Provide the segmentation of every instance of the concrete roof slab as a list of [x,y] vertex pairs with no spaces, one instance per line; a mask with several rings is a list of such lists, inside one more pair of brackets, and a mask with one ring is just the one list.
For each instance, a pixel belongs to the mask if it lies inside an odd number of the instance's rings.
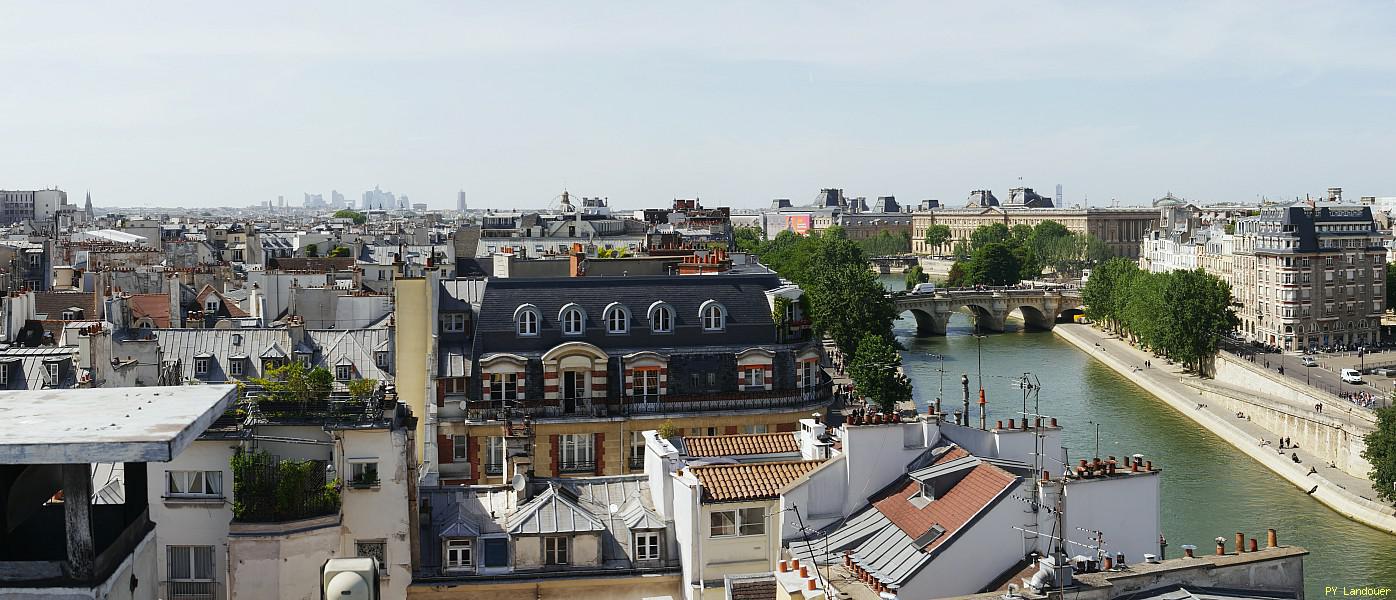
[[199,385],[188,386],[93,389],[71,389],[0,392],[0,464],[65,464],[111,462],[169,462],[229,408],[235,397],[235,385]]

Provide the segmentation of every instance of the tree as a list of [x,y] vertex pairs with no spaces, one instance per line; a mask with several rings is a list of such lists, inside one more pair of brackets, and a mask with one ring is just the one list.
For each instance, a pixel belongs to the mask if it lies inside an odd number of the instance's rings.
[[1388,502],[1396,503],[1396,405],[1375,409],[1377,419],[1375,430],[1365,436],[1365,447],[1361,455],[1373,466],[1368,476],[1372,482],[1374,492]]
[[928,253],[938,254],[934,251],[939,249],[951,239],[952,232],[948,225],[940,224],[934,224],[927,228],[924,240],[926,247]]
[[1140,270],[1136,264],[1126,259],[1118,258],[1106,262],[1092,272],[1091,277],[1082,290],[1082,300],[1086,307],[1086,313],[1092,320],[1111,325],[1117,333],[1120,329],[1120,322],[1128,295],[1129,280]]
[[976,248],[966,268],[966,272],[970,283],[982,285],[1006,285],[1015,284],[1021,281],[1022,262],[1009,244],[1001,242],[992,242]]
[[333,215],[334,218],[350,219],[355,225],[361,225],[365,223],[368,217],[363,213],[348,209],[342,209],[337,211]]
[[963,287],[971,285],[965,267],[964,261],[955,261],[952,265],[947,275],[946,284],[947,287]]
[[293,400],[302,402],[327,398],[332,389],[334,379],[332,373],[324,367],[310,368],[300,361],[292,361],[281,366],[268,369],[264,378],[250,378],[251,382],[262,387],[265,392],[279,400]]
[[909,290],[915,288],[917,284],[929,282],[929,276],[918,263],[906,271],[904,276],[906,289]]
[[738,227],[733,229],[733,235],[736,248],[740,251],[755,253],[759,253],[764,242],[762,230],[756,227]]
[[319,254],[317,245],[312,243],[306,246],[305,253],[307,257],[318,257]]
[[982,225],[978,227],[971,233],[970,240],[970,246],[971,250],[976,250],[991,243],[1002,242],[1009,241],[1012,237],[1011,233],[1007,225],[1003,223],[993,223],[986,225]]
[[969,244],[964,240],[955,241],[952,251],[953,257],[956,261],[963,261],[968,259],[971,253]]
[[372,396],[377,389],[379,382],[375,379],[360,379],[347,382],[348,391],[351,397],[357,400],[363,400]]
[[326,255],[329,257],[346,257],[350,256],[351,250],[346,246],[336,246]]
[[812,309],[812,319],[817,329],[830,337],[846,356],[853,356],[862,338],[872,334],[891,339],[891,326],[896,317],[895,306],[865,262],[843,264],[819,271],[818,276],[805,286]]
[[862,397],[869,398],[885,413],[892,413],[899,402],[909,401],[912,397],[912,385],[908,379],[899,369],[902,363],[900,354],[890,341],[883,337],[869,332],[859,342],[850,362],[848,371],[857,392]]
[[894,233],[884,230],[874,236],[858,241],[857,244],[867,256],[888,256],[909,253],[911,249],[909,232]]

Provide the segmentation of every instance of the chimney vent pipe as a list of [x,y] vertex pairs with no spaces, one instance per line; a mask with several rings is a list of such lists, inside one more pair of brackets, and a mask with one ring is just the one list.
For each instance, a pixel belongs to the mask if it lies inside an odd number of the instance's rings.
[[1278,547],[1277,533],[1274,528],[1268,528],[1267,531],[1267,548],[1274,548]]
[[1254,538],[1249,538],[1248,543],[1248,552],[1257,552],[1258,550],[1257,540]]
[[1239,554],[1244,552],[1245,537],[1243,533],[1238,532],[1235,534],[1236,546],[1236,553]]

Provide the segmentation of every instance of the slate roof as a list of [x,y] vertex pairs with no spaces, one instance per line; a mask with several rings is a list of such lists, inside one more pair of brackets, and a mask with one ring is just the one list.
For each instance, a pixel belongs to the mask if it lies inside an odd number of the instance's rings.
[[95,319],[97,314],[97,297],[95,293],[89,292],[64,292],[40,291],[33,292],[35,301],[35,310],[37,318],[43,320],[61,320],[62,312],[72,307],[78,307],[84,311],[82,320]]
[[[764,292],[781,286],[779,278],[771,274],[701,276],[663,276],[493,279],[487,284],[476,325],[476,356],[500,352],[524,354],[543,352],[565,341],[585,341],[603,349],[674,348],[721,345],[748,347],[777,343],[771,309]],[[728,311],[725,331],[704,333],[699,314],[701,305],[710,299],[719,303]],[[514,314],[524,304],[534,305],[541,315],[539,336],[523,337],[515,335]],[[583,335],[563,336],[558,319],[562,308],[571,302],[580,306],[587,313]],[[607,334],[603,318],[606,307],[615,301],[626,307],[630,313],[629,334]],[[652,304],[662,301],[674,308],[673,333],[651,333],[648,312]]]
[[682,438],[687,455],[693,457],[712,457],[793,453],[800,453],[800,446],[794,431],[780,433],[750,434],[715,436],[687,436]]
[[[293,347],[290,331],[286,329],[258,328],[218,329],[181,329],[153,330],[166,362],[181,361],[183,379],[210,382],[223,382],[264,376],[261,358],[286,358],[286,350]],[[391,372],[379,369],[375,363],[374,349],[389,337],[389,329],[357,329],[353,330],[306,330],[303,349],[312,350],[311,367],[328,367],[332,372],[336,364],[347,358],[354,366],[354,378],[376,379],[381,382],[394,380]],[[242,377],[231,375],[229,364],[235,356],[256,357],[256,360],[244,360]],[[209,354],[209,371],[204,374],[196,374],[194,358],[201,354]],[[241,342],[234,336],[241,336]]]
[[[13,348],[0,353],[0,368],[8,369],[6,385],[0,386],[2,390],[24,390],[67,389],[77,387],[77,348],[73,346],[57,347],[29,348]],[[51,381],[48,374],[47,365],[55,361],[60,361],[58,382]]]
[[574,492],[551,484],[547,489],[524,505],[508,519],[508,530],[510,534],[546,534],[591,532],[605,530],[605,525],[589,511],[579,504],[579,499]]
[[725,502],[768,499],[776,498],[784,487],[821,464],[822,460],[795,461],[690,467],[691,471],[703,486],[703,500],[711,502]]

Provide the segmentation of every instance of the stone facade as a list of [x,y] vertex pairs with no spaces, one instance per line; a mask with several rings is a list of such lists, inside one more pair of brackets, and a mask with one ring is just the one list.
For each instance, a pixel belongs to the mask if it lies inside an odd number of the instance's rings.
[[[1020,224],[1034,226],[1046,220],[1057,221],[1074,233],[1088,233],[1102,240],[1116,256],[1138,258],[1141,243],[1153,228],[1159,213],[1153,208],[1128,208],[1048,209],[993,206],[953,209],[938,209],[914,212],[912,218],[912,252],[919,254],[943,255],[951,253],[955,241],[968,240],[975,228],[1000,222],[1011,228]],[[929,227],[937,224],[948,225],[951,230],[951,241],[938,248],[928,248],[924,240]]]

